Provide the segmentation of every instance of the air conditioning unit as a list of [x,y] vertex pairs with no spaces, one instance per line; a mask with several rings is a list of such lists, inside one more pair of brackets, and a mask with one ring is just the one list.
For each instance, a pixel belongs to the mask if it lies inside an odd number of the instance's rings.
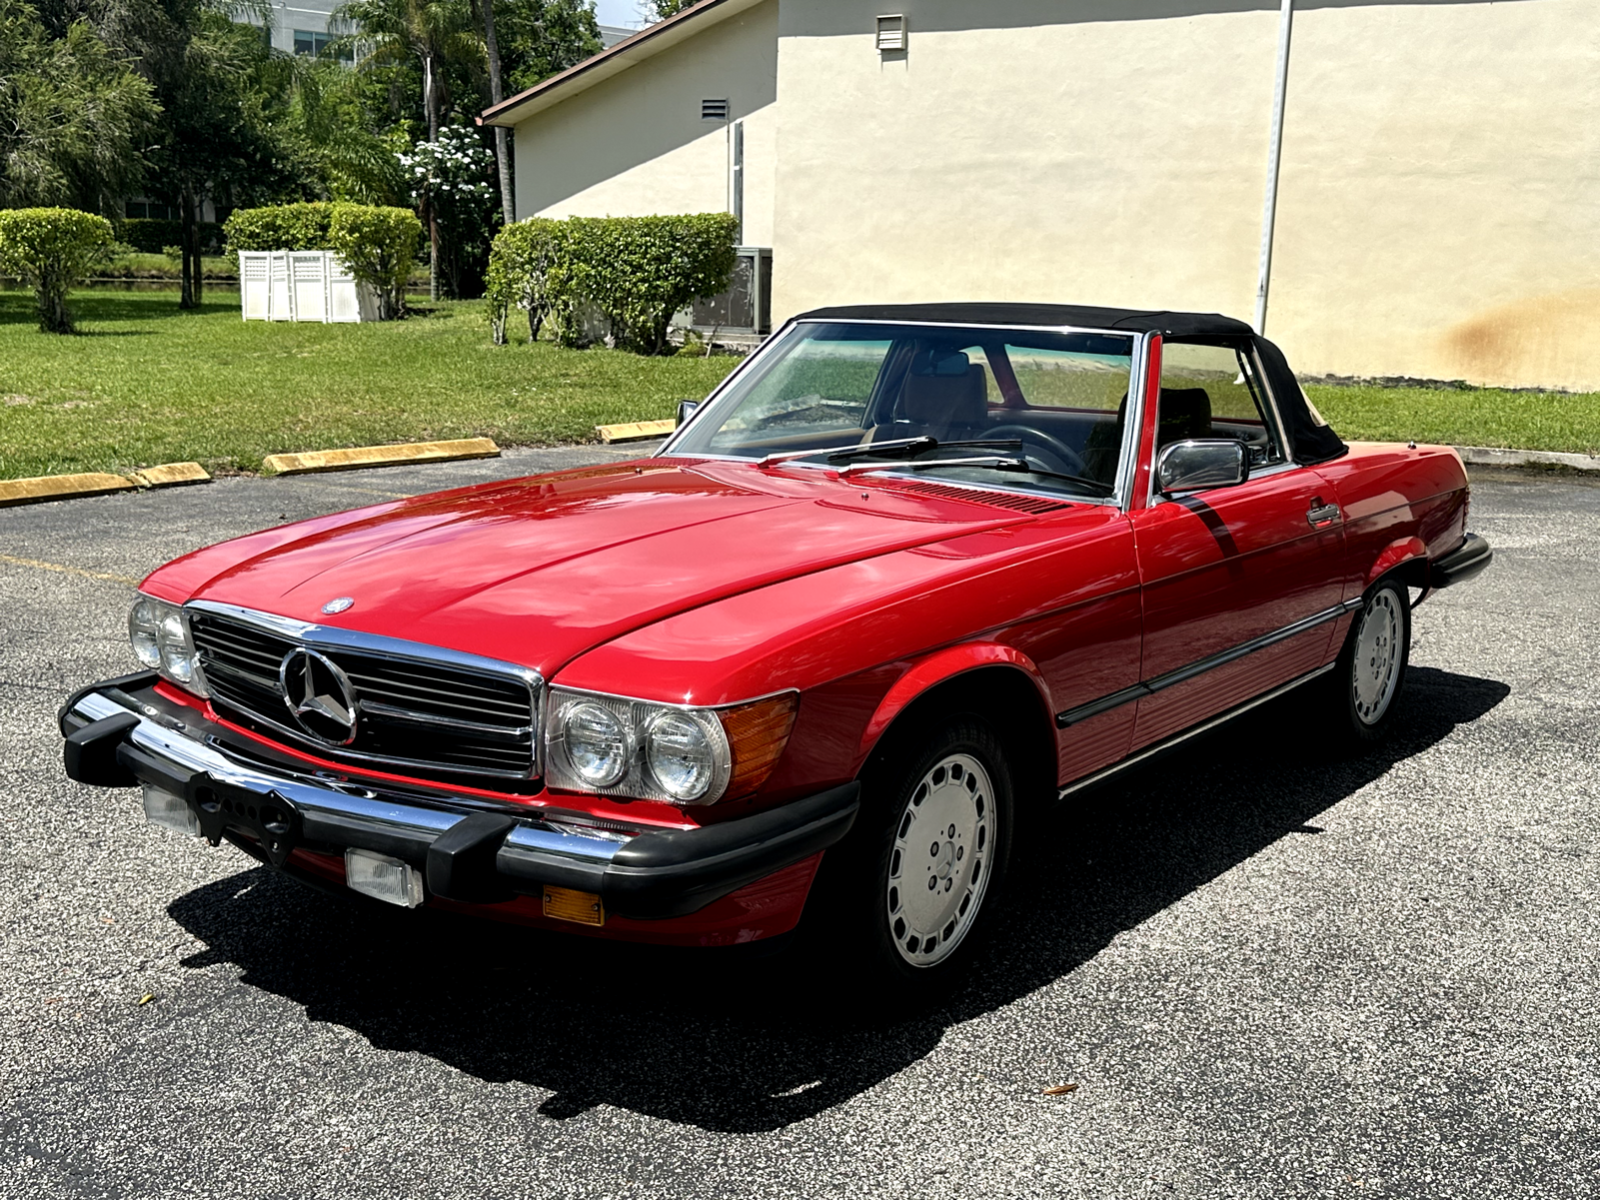
[[770,247],[737,247],[735,269],[728,289],[708,300],[695,300],[691,310],[691,326],[698,330],[741,334],[764,335],[771,331],[771,285],[772,251]]

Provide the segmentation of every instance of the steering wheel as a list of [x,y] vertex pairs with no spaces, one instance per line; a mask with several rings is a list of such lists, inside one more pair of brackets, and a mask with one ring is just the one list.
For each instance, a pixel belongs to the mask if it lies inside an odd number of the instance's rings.
[[1022,440],[1024,451],[1036,444],[1061,461],[1060,466],[1066,474],[1087,475],[1086,465],[1078,453],[1060,437],[1050,432],[1033,427],[1014,423],[995,426],[985,431],[982,440],[1005,440],[1016,438]]

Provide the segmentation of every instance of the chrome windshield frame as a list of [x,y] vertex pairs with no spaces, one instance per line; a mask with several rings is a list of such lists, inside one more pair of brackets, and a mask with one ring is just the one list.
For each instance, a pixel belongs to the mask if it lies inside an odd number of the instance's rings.
[[[1115,505],[1125,512],[1130,507],[1137,466],[1140,431],[1143,425],[1149,344],[1154,334],[1092,326],[934,321],[890,321],[884,319],[855,317],[790,319],[714,389],[689,420],[673,432],[651,458],[686,457],[710,461],[758,464],[763,456],[677,451],[681,436],[727,395],[733,385],[806,325],[849,325],[941,328],[1038,333],[1088,334],[1126,338],[1132,342],[1127,407],[1114,491],[1110,497],[1089,496],[1036,487],[939,480],[941,484],[976,491],[1000,492],[1033,498],[1059,499],[1063,503]],[[826,463],[812,463],[796,458],[773,464],[787,468],[828,471],[836,469]],[[880,478],[920,478],[915,473],[886,470],[878,474]]]

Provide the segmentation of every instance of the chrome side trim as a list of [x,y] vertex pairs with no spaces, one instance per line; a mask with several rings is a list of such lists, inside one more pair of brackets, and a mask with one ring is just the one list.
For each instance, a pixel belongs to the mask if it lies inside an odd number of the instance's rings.
[[1091,787],[1125,770],[1140,764],[1282,695],[1334,669],[1337,663],[1329,663],[1303,675],[1195,726],[1149,746],[1121,761],[1058,789],[1058,799],[1064,799],[1074,793]]
[[1361,607],[1366,601],[1359,597],[1338,604],[1276,630],[1207,657],[1063,712],[1056,714],[1056,726],[1063,729],[1193,678],[1339,618]]
[[[293,803],[300,813],[325,829],[334,829],[356,840],[398,834],[432,840],[475,811],[464,804],[460,810],[408,804],[362,789],[362,794],[340,790],[290,772],[268,772],[235,761],[211,745],[183,731],[179,722],[161,723],[159,711],[148,706],[121,704],[96,691],[81,698],[71,711],[90,721],[131,711],[141,719],[126,737],[137,748],[164,760],[180,770],[206,774],[213,779],[266,797],[274,793]],[[506,844],[531,851],[553,853],[575,862],[607,864],[623,844],[613,831],[608,837],[587,837],[568,828],[558,828],[531,814],[510,831]]]

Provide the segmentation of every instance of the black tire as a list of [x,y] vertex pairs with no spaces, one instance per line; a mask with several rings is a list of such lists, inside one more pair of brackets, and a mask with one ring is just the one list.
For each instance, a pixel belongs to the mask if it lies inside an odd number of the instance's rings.
[[1411,629],[1409,590],[1399,579],[1382,579],[1367,592],[1363,607],[1357,611],[1326,689],[1328,713],[1335,732],[1347,745],[1358,747],[1381,741],[1392,727],[1408,672]]
[[[912,998],[937,994],[961,973],[997,904],[1009,861],[1015,809],[1013,775],[1000,739],[986,722],[972,713],[947,718],[921,740],[905,739],[872,762],[863,774],[863,808],[850,837],[826,856],[807,925],[811,949],[858,986],[863,983],[879,992]],[[963,804],[970,806],[973,825],[964,824]],[[907,919],[921,919],[930,929],[907,926]],[[890,911],[894,902],[900,905],[898,920]],[[940,830],[930,828],[937,814]],[[917,840],[915,855],[907,839]]]

